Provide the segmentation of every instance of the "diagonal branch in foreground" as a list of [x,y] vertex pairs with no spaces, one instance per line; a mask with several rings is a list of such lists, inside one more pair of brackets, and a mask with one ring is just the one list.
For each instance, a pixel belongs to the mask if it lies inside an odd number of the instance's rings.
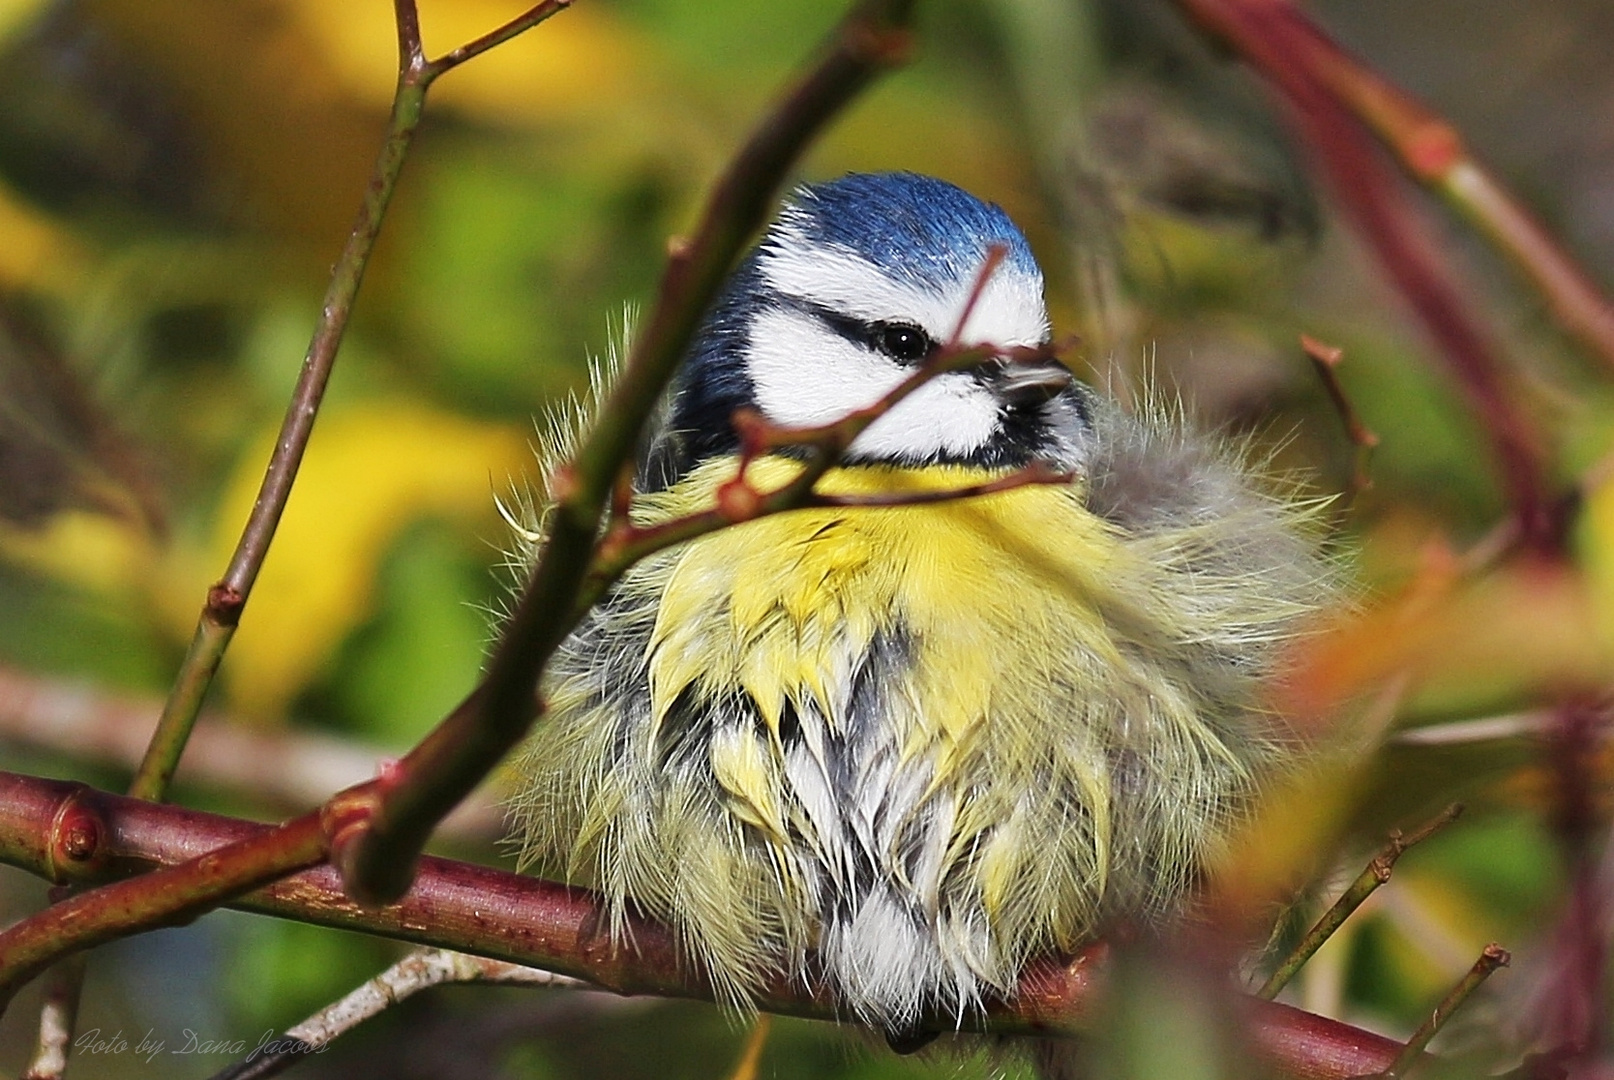
[[[171,867],[75,894],[0,933],[0,1012],[17,989],[62,957],[153,926],[183,923],[231,898],[325,859],[326,834],[319,815],[311,814]],[[71,860],[93,860],[93,844],[104,835],[94,818],[75,814],[61,848]]]
[[[712,1000],[710,986],[679,951],[669,930],[641,918],[629,918],[628,945],[613,945],[605,912],[590,892],[515,874],[434,857],[422,857],[416,886],[401,901],[378,908],[362,908],[345,895],[338,873],[320,865],[234,898],[231,907],[477,954],[581,978],[613,992]],[[0,772],[0,860],[51,880],[87,885],[158,865],[193,860],[217,848],[271,834],[273,827],[104,793],[76,784]],[[1245,1004],[1254,1042],[1279,1076],[1310,1080],[1338,1080],[1382,1072],[1397,1058],[1399,1043],[1344,1024],[1282,1005],[1251,999]],[[1013,1000],[989,1002],[984,1016],[965,1016],[966,1027],[1002,1033],[1049,1035],[1078,1032],[1092,1023],[1104,950],[1099,946],[1065,962],[1043,961],[1025,971]],[[827,997],[782,980],[764,992],[756,1004],[764,1011],[828,1020],[840,1020]],[[64,854],[63,823],[75,822],[94,839]],[[937,1030],[954,1030],[954,1016],[932,1018]]]
[[809,141],[871,81],[907,56],[912,0],[861,0],[835,30],[825,56],[760,123],[713,192],[693,238],[677,245],[664,276],[656,306],[597,422],[572,463],[557,476],[552,531],[491,661],[486,680],[401,762],[389,783],[375,787],[370,821],[333,845],[332,856],[353,896],[374,903],[395,899],[408,889],[419,853],[438,822],[521,740],[535,719],[537,685],[547,659],[571,629],[607,503],[645,423],[709,303],[747,239],[762,225],[787,172]]

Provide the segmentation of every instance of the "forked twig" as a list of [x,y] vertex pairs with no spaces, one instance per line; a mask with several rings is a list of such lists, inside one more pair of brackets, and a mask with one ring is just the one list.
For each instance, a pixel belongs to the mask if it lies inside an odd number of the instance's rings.
[[438,948],[419,948],[357,988],[254,1050],[251,1057],[218,1073],[212,1080],[266,1080],[281,1073],[304,1058],[329,1046],[335,1039],[396,1004],[436,985],[477,983],[556,988],[592,988],[582,981],[534,968]]
[[1349,492],[1351,498],[1372,486],[1369,468],[1372,454],[1380,441],[1379,436],[1364,423],[1350,400],[1338,378],[1338,367],[1343,358],[1343,349],[1329,345],[1302,333],[1299,340],[1303,350],[1312,364],[1345,428],[1347,437],[1355,449],[1353,471]]

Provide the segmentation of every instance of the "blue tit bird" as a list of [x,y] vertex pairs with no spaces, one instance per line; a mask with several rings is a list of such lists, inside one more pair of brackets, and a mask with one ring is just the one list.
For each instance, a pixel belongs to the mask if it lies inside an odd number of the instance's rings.
[[[785,978],[828,988],[847,1014],[896,1034],[974,1009],[989,995],[1010,995],[1030,959],[1081,947],[1114,921],[1152,924],[1171,917],[1268,782],[1308,752],[1260,702],[1284,646],[1336,595],[1335,574],[1318,541],[1319,504],[1263,482],[1235,444],[1194,432],[1177,411],[1146,400],[1130,411],[1050,362],[1001,362],[937,376],[865,429],[818,489],[840,495],[947,492],[1041,462],[1075,479],[942,502],[805,508],[746,522],[659,553],[636,565],[578,626],[553,659],[541,691],[548,709],[516,760],[512,823],[524,865],[598,889],[617,922],[629,904],[672,927],[724,1001],[742,1008],[759,988]],[[875,402],[949,339],[1004,349],[1050,342],[1041,272],[1024,237],[1003,211],[937,178],[885,172],[801,187],[729,279],[691,346],[641,458],[635,516],[644,525],[705,509],[737,471],[741,446],[731,418],[744,407],[783,427],[822,424]],[[787,450],[750,463],[750,482],[769,490],[803,467]],[[958,326],[993,246],[1007,253]]]

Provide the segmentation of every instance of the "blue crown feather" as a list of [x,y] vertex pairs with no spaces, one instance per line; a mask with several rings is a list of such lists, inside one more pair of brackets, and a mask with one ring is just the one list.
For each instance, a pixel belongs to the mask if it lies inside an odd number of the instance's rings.
[[831,182],[800,187],[782,222],[800,229],[812,241],[848,249],[886,270],[893,278],[923,287],[975,276],[991,244],[1007,246],[1006,265],[1029,276],[1040,278],[1040,271],[1025,237],[1001,207],[981,200],[954,185],[934,178],[907,172],[853,174]]

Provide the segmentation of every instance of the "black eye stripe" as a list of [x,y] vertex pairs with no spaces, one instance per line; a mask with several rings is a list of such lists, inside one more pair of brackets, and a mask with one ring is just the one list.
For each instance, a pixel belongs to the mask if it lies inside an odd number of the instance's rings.
[[789,307],[815,318],[841,337],[904,364],[916,363],[928,357],[939,345],[918,325],[904,321],[864,321],[800,297],[780,296],[776,298],[781,306]]

